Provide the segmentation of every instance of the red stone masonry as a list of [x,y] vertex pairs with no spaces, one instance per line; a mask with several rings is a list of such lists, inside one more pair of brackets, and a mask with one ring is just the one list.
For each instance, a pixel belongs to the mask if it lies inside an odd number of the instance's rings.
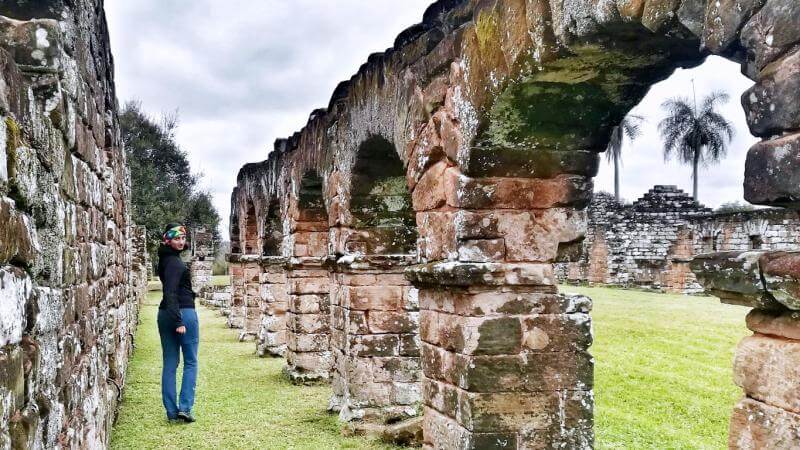
[[[558,296],[552,264],[565,258],[586,234],[586,207],[592,195],[592,181],[613,127],[643,98],[650,86],[679,68],[698,65],[711,52],[737,61],[756,83],[742,98],[752,132],[764,139],[749,152],[745,175],[745,196],[753,202],[797,208],[800,192],[797,136],[800,75],[796,45],[800,40],[800,4],[794,0],[615,0],[600,2],[593,0],[445,0],[431,5],[420,23],[402,33],[388,52],[372,55],[352,78],[338,85],[327,108],[313,112],[303,130],[277,144],[265,161],[242,167],[232,198],[231,235],[234,252],[246,251],[250,204],[258,224],[266,221],[277,198],[285,236],[290,304],[287,316],[287,373],[326,378],[335,355],[333,407],[357,413],[340,415],[344,420],[381,420],[373,412],[403,405],[381,384],[403,382],[410,358],[392,371],[376,370],[384,352],[395,354],[394,335],[407,334],[411,311],[381,333],[359,327],[360,315],[380,318],[398,284],[375,280],[376,288],[355,286],[357,274],[332,262],[395,253],[417,255],[417,265],[405,269],[405,277],[419,290],[421,353],[421,409],[424,413],[424,445],[431,449],[593,447],[593,362],[587,350],[591,342],[589,299]],[[748,397],[737,410],[759,413],[734,415],[731,446],[744,448],[787,447],[797,414],[781,405]],[[401,163],[405,184],[401,187],[388,155]],[[777,350],[771,353],[790,366],[792,355]],[[789,432],[770,423],[787,424]]]

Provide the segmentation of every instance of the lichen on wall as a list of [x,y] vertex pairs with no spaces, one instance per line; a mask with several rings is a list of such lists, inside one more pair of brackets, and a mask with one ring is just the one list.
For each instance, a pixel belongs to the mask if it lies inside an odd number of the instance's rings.
[[134,227],[129,217],[129,176],[121,147],[109,46],[101,0],[53,1],[43,2],[10,1],[0,5],[0,448],[103,448],[109,444],[111,427],[120,401],[138,313],[138,305],[147,284],[147,265],[143,230]]

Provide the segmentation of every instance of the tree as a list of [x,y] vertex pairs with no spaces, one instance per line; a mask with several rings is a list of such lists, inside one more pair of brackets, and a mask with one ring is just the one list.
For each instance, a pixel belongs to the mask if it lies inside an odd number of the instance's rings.
[[659,130],[664,142],[664,157],[666,161],[675,155],[681,163],[693,165],[693,198],[698,201],[698,168],[701,164],[705,166],[717,162],[726,154],[728,143],[732,140],[734,133],[733,125],[716,111],[717,104],[728,102],[729,96],[725,93],[717,91],[704,98],[699,110],[695,99],[691,102],[687,99],[678,97],[667,100],[661,106],[669,113],[659,124]]
[[636,139],[641,133],[641,124],[644,120],[643,116],[635,115],[627,115],[619,125],[613,128],[606,152],[607,162],[613,162],[614,166],[614,177],[615,197],[618,202],[620,201],[620,194],[619,169],[622,159],[622,145],[626,134],[631,139]]
[[131,214],[134,222],[148,229],[148,249],[154,262],[163,227],[170,222],[181,222],[190,227],[202,226],[213,231],[215,238],[219,237],[218,227],[220,218],[212,203],[210,194],[197,191],[198,177],[192,174],[187,155],[176,142],[175,134],[178,124],[177,114],[164,115],[160,123],[145,115],[138,102],[129,102],[124,107],[120,117],[122,137],[131,174]]
[[753,205],[748,204],[737,201],[727,202],[720,205],[715,211],[717,213],[730,213],[739,212],[752,211],[756,209]]

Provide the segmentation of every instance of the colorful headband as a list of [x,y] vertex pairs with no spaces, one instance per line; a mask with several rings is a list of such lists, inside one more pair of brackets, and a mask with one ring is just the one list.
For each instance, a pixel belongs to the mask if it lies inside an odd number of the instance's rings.
[[165,243],[173,239],[186,236],[186,231],[184,226],[177,226],[167,230],[163,235],[163,239]]

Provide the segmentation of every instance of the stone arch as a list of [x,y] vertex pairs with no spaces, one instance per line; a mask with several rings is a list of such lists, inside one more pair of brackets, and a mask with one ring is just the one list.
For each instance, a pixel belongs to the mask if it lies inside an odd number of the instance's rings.
[[[350,225],[345,211],[348,170],[358,147],[371,133],[391,137],[407,167],[406,176],[417,218],[419,265],[404,272],[419,290],[422,379],[426,445],[436,448],[479,448],[489,441],[524,447],[555,445],[582,449],[593,445],[593,363],[589,353],[591,300],[558,294],[552,264],[563,250],[586,234],[585,208],[592,194],[592,178],[613,127],[642,99],[650,85],[667,77],[675,68],[697,65],[711,52],[745,64],[743,72],[758,82],[744,97],[752,132],[766,139],[751,150],[745,172],[745,194],[749,202],[798,206],[797,175],[778,159],[800,154],[797,119],[796,68],[794,13],[796,1],[769,0],[760,8],[736,8],[733,0],[565,1],[528,0],[441,1],[427,9],[422,23],[404,32],[387,53],[372,55],[355,76],[337,87],[326,110],[314,111],[304,129],[287,139],[267,163],[297,184],[303,175],[297,168],[313,166],[328,174],[331,236]],[[763,403],[745,400],[735,415],[745,423],[744,409],[772,414]],[[340,294],[344,303],[363,299]],[[761,439],[759,428],[745,438]],[[334,340],[347,337],[333,332]],[[507,409],[511,401],[520,408]]]
[[271,198],[267,204],[262,226],[262,250],[261,254],[264,256],[281,256],[283,251],[283,241],[284,237],[283,228],[283,220],[281,214],[281,206],[277,198]]
[[328,258],[330,252],[328,215],[325,198],[325,179],[314,169],[296,170],[299,175],[292,180],[292,192],[289,199],[291,205],[289,215],[291,233],[289,238],[291,257],[287,265],[287,290],[289,298],[286,320],[286,338],[287,344],[285,373],[296,383],[312,382],[329,379],[332,362],[330,347],[330,262]]
[[255,205],[252,200],[248,200],[245,206],[243,237],[244,237],[243,251],[245,255],[257,255],[261,253],[260,248],[259,230],[258,219]]
[[[334,360],[330,409],[337,412],[342,421],[353,421],[356,428],[374,429],[417,417],[421,397],[419,349],[419,308],[415,301],[417,293],[404,276],[404,270],[416,262],[417,229],[411,194],[408,188],[405,167],[393,143],[380,135],[372,134],[357,145],[350,166],[343,168],[350,174],[345,204],[349,205],[347,220],[340,224],[344,241],[344,255],[337,260],[333,280],[331,306],[332,349]],[[374,377],[363,377],[363,373],[375,373]]]
[[346,241],[345,248],[351,253],[374,254],[406,254],[415,253],[417,236],[415,215],[411,203],[411,197],[406,182],[404,165],[392,143],[380,136],[372,136],[363,142],[356,153],[350,179],[350,210],[353,220],[352,226],[356,232]]

